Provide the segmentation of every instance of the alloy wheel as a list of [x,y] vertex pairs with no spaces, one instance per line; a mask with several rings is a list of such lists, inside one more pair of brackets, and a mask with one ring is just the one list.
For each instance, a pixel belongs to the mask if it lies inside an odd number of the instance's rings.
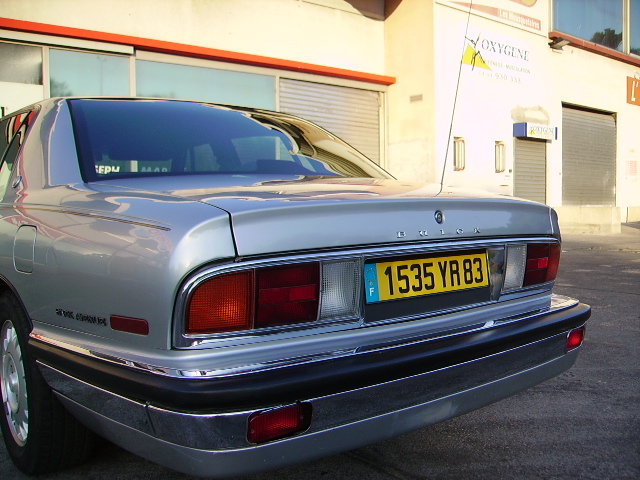
[[22,353],[15,327],[11,320],[6,320],[2,326],[0,338],[0,352],[2,364],[1,380],[0,382],[2,397],[3,411],[6,417],[9,428],[16,443],[20,446],[26,445],[28,434],[28,419],[29,415],[27,401],[27,390]]

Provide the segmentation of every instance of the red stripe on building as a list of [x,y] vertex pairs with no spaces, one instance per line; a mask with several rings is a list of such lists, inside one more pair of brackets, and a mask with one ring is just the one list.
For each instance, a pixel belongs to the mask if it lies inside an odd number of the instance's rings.
[[314,74],[386,85],[394,84],[396,80],[394,77],[325,66],[256,55],[242,53],[152,39],[83,29],[0,17],[0,29],[11,30],[32,33],[126,45],[142,50],[161,53],[263,67]]

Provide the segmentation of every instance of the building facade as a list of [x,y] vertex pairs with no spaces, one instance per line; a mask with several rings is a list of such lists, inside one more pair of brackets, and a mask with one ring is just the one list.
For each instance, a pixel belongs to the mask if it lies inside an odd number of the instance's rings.
[[640,0],[177,0],[105,0],[99,3],[76,0],[0,0],[0,108],[6,113],[43,98],[61,95],[159,96],[195,99],[252,106],[300,114],[338,134],[400,179],[476,188],[548,203],[558,210],[563,231],[617,232],[625,222],[640,221],[640,14]]

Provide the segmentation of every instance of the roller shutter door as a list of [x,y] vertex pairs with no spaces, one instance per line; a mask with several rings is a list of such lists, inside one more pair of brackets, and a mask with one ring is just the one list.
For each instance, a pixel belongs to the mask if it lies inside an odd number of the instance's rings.
[[279,110],[303,117],[317,124],[330,131],[354,147],[376,163],[380,163],[381,140],[380,135],[380,92],[280,78],[279,87]]
[[515,139],[514,154],[514,196],[543,203],[546,203],[546,141],[527,140]]
[[563,133],[562,137],[563,169],[563,205],[586,205],[609,206],[615,205],[616,171],[616,123],[613,115],[581,110],[573,108],[563,107]]

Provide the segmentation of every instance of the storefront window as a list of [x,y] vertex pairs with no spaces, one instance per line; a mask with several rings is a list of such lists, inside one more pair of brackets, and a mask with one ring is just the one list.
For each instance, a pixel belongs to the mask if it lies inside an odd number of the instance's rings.
[[271,76],[198,67],[139,60],[136,65],[137,96],[190,99],[248,106],[269,109],[275,109],[275,78]]
[[0,43],[0,81],[5,82],[25,84],[42,85],[42,48],[24,45],[7,43]]
[[129,59],[125,57],[54,49],[50,49],[49,57],[50,67],[50,96],[86,95],[129,96]]
[[623,6],[624,0],[553,0],[553,14],[554,30],[560,31],[588,41],[614,49],[622,51],[623,47]]

